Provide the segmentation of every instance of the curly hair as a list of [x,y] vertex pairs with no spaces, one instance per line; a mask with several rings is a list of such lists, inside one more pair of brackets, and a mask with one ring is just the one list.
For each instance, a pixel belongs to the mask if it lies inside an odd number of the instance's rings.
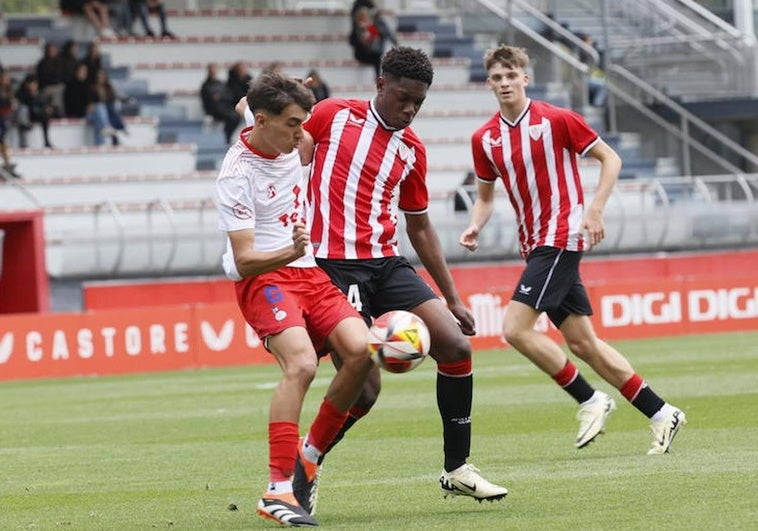
[[263,110],[278,115],[290,104],[295,103],[308,113],[315,103],[315,99],[311,91],[303,85],[301,81],[276,72],[262,74],[252,81],[246,99],[251,110]]
[[428,85],[432,84],[434,72],[430,61],[428,57],[422,50],[404,46],[394,47],[387,51],[382,60],[381,65],[382,75],[389,75],[398,78],[406,78],[426,83]]

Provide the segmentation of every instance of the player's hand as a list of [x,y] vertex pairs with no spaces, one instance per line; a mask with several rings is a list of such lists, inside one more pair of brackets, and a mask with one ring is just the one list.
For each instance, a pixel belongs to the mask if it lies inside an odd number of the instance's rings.
[[459,244],[472,252],[477,250],[478,246],[478,238],[480,230],[477,226],[472,224],[466,229],[462,233],[459,240]]
[[463,334],[468,336],[472,336],[476,334],[475,321],[472,313],[462,302],[449,306],[449,309],[457,321],[460,328]]
[[583,228],[586,233],[590,250],[597,245],[603,240],[605,235],[604,228],[604,224],[601,212],[596,210],[588,210],[583,222]]
[[298,256],[303,256],[306,254],[307,248],[310,243],[310,234],[304,223],[298,222],[293,225],[293,232],[292,237],[294,250]]

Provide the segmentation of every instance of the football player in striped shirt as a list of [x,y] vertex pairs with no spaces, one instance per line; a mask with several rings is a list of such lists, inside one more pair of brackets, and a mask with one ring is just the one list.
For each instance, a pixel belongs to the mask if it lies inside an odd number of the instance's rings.
[[[384,55],[374,97],[371,101],[330,98],[317,103],[310,118],[304,125],[314,144],[308,192],[308,223],[317,261],[367,321],[391,310],[407,310],[419,315],[428,326],[432,340],[430,354],[437,363],[437,403],[443,426],[444,463],[439,482],[444,496],[468,496],[479,501],[504,499],[508,490],[487,480],[468,462],[471,438],[472,370],[471,345],[466,336],[475,334],[473,316],[460,297],[446,263],[437,234],[428,216],[428,192],[425,181],[427,166],[425,146],[410,126],[425,99],[433,78],[432,63],[423,51],[403,46],[393,48]],[[444,297],[444,303],[417,273],[398,248],[399,218],[402,212],[405,220],[405,229],[416,252]],[[337,439],[374,405],[380,388],[379,370],[375,369]],[[301,478],[296,470],[294,481],[295,495],[304,507],[317,485],[311,477]],[[304,142],[300,151],[309,153]]]
[[[604,431],[607,419],[616,407],[614,400],[588,383],[556,342],[533,329],[538,317],[544,311],[564,337],[570,350],[587,364],[651,421],[653,439],[648,455],[667,453],[675,436],[686,421],[684,412],[664,400],[652,390],[622,354],[596,336],[589,318],[593,311],[578,270],[583,251],[601,243],[605,235],[602,213],[620,172],[622,160],[576,112],[527,98],[529,56],[524,49],[502,45],[487,51],[484,57],[488,85],[498,101],[499,111],[472,135],[472,151],[477,180],[478,195],[473,208],[471,222],[460,238],[460,244],[472,251],[477,249],[479,235],[494,210],[494,182],[501,179],[516,215],[522,256],[526,259],[526,266],[516,287],[504,319],[503,330],[507,341],[552,378],[579,403],[579,430],[575,442],[577,448],[585,447]],[[577,163],[577,155],[592,157],[600,163],[600,177],[593,199],[586,208]]]

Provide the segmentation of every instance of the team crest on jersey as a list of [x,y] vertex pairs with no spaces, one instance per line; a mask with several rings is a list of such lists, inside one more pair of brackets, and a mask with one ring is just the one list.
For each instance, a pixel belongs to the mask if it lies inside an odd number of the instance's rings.
[[272,199],[276,196],[277,192],[277,191],[276,187],[272,184],[271,184],[267,187],[266,192],[266,194],[268,198],[268,199]]
[[398,154],[402,161],[407,161],[409,157],[415,155],[415,148],[409,148],[406,144],[400,143],[398,150]]
[[251,218],[252,216],[251,210],[248,206],[238,203],[232,207],[233,214],[236,218],[246,220]]

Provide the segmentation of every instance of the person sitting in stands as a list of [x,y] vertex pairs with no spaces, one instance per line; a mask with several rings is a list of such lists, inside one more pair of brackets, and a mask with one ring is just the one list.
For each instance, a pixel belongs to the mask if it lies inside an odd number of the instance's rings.
[[227,144],[230,144],[232,135],[239,125],[241,118],[234,110],[234,105],[236,101],[233,96],[226,83],[225,83],[218,78],[218,65],[214,63],[207,64],[207,74],[206,78],[201,86],[200,95],[204,113],[215,120],[223,123],[225,139]]
[[49,123],[54,114],[53,106],[47,102],[40,92],[37,76],[34,74],[28,74],[24,79],[16,94],[17,99],[19,104],[17,114],[20,147],[24,148],[28,147],[27,134],[31,129],[34,123],[39,123],[42,128],[45,147],[49,148],[53,147],[49,139]]
[[16,172],[15,165],[11,161],[7,148],[5,138],[12,121],[16,106],[16,102],[13,90],[11,77],[8,71],[0,67],[0,157],[2,158],[4,174],[10,175],[10,177],[18,178],[22,177]]
[[109,14],[107,5],[99,0],[60,0],[59,7],[61,11],[85,16],[100,37],[107,38],[112,38],[116,36],[110,24]]
[[168,30],[168,26],[166,10],[162,0],[129,0],[132,14],[132,19],[139,18],[142,24],[146,36],[155,38],[155,34],[151,28],[148,19],[149,13],[156,13],[159,19],[162,38],[176,39],[176,35]]

